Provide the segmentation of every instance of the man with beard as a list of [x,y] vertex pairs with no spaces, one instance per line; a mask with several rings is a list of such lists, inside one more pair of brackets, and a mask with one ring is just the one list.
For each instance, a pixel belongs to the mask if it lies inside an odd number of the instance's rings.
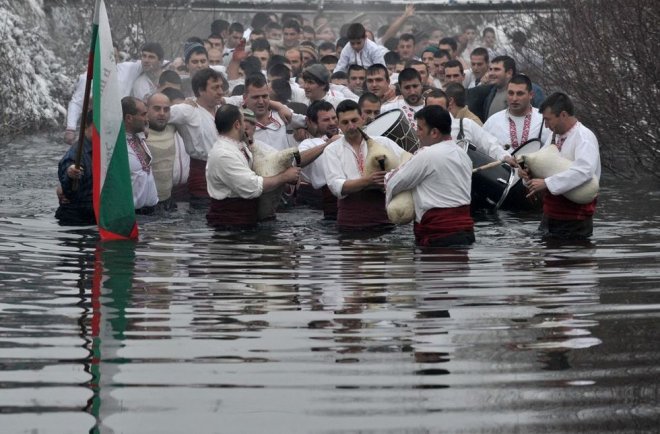
[[[336,110],[338,117],[339,128],[345,135],[331,144],[325,149],[323,163],[327,186],[338,200],[337,224],[341,230],[360,230],[370,228],[387,228],[391,227],[385,208],[384,183],[385,171],[377,171],[370,174],[365,174],[365,167],[368,148],[367,143],[359,129],[364,125],[359,105],[350,99],[339,104]],[[403,154],[403,149],[390,139],[383,137],[371,137],[379,145],[387,148],[397,156]]]
[[301,50],[297,47],[286,49],[285,53],[285,57],[289,60],[291,67],[291,75],[295,77],[299,76],[302,70],[303,60],[302,54]]
[[254,227],[257,223],[257,199],[264,193],[275,189],[287,183],[296,183],[299,177],[300,169],[296,167],[290,167],[273,177],[261,177],[252,170],[254,160],[251,152],[244,141],[245,135],[244,117],[237,106],[226,105],[219,108],[214,119],[217,129],[218,137],[208,157],[208,164],[206,175],[209,195],[211,197],[207,220],[210,225],[217,227],[237,229]]
[[[323,151],[328,145],[339,138],[337,116],[334,108],[331,103],[322,100],[314,103],[307,108],[307,118],[308,130],[314,136],[299,143],[299,149],[302,153],[312,149]],[[322,209],[324,213],[324,219],[335,220],[337,212],[337,200],[327,187],[322,154],[316,160],[302,170],[303,183],[301,183],[299,196],[304,202]]]
[[136,214],[150,214],[154,212],[154,207],[158,202],[158,196],[151,164],[153,159],[145,140],[145,135],[147,111],[146,105],[140,100],[133,97],[125,97],[121,100],[124,125],[128,150],[128,158],[131,176],[133,199]]
[[148,133],[146,141],[150,152],[153,157],[152,168],[158,194],[159,206],[165,209],[171,209],[173,204],[171,197],[172,193],[174,164],[176,156],[175,129],[173,125],[168,125],[170,117],[170,108],[171,104],[169,98],[165,95],[161,93],[156,93],[149,97],[147,101],[147,107]]
[[139,99],[144,100],[157,90],[159,77],[162,69],[161,66],[164,55],[164,51],[160,44],[153,42],[145,44],[142,48],[141,53],[141,58],[142,72],[135,81],[132,88],[131,95]]
[[399,75],[398,79],[401,95],[397,100],[392,103],[382,105],[382,112],[386,112],[395,109],[401,109],[408,120],[412,127],[416,130],[416,121],[414,114],[425,106],[422,96],[422,86],[421,77],[418,71],[412,68],[405,68]]

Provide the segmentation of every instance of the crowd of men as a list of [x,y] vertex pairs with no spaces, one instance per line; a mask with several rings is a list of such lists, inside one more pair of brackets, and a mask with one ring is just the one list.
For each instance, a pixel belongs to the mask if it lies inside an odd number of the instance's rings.
[[[117,63],[136,213],[146,214],[175,208],[178,201],[190,201],[191,206],[207,210],[208,223],[217,227],[254,227],[258,222],[255,203],[262,194],[290,184],[288,197],[323,210],[324,218],[335,219],[342,230],[387,229],[386,203],[400,191],[412,190],[415,210],[414,232],[417,243],[424,246],[467,244],[474,241],[473,221],[470,215],[472,161],[455,141],[460,133],[482,153],[515,167],[519,166],[510,153],[533,137],[557,145],[562,156],[575,162],[570,169],[542,180],[519,168],[531,194],[545,194],[542,228],[548,235],[564,237],[591,236],[596,201],[582,206],[561,196],[601,172],[596,136],[576,119],[574,105],[567,95],[556,92],[545,99],[543,90],[528,77],[542,69],[542,63],[524,48],[524,34],[515,34],[513,48],[498,46],[495,29],[466,26],[461,34],[449,37],[439,28],[416,33],[406,32],[407,22],[416,12],[410,4],[399,18],[373,32],[360,23],[345,24],[338,32],[322,14],[309,22],[297,14],[256,13],[249,26],[214,20],[207,38],[191,37],[183,45],[183,56],[168,61],[158,42],[145,43],[139,60]],[[368,146],[360,130],[381,114],[398,108],[415,130],[421,146],[410,160],[394,171],[364,172]],[[60,161],[57,216],[63,224],[94,224],[91,200],[91,132],[86,129],[82,168],[75,168],[72,149]],[[300,167],[292,166],[271,177],[258,176],[253,169],[255,154],[270,154],[293,147],[301,151]],[[65,140],[72,144],[81,114],[85,75],[81,75],[69,107]],[[399,156],[403,150],[387,137],[372,138]],[[74,178],[79,185],[75,192],[70,188]]]

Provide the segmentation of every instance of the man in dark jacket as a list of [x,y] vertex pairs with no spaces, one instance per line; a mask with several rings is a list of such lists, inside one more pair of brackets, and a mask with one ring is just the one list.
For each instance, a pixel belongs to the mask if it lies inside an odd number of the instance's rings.
[[[79,168],[76,168],[75,163],[78,144],[74,143],[58,163],[58,176],[60,184],[58,191],[58,196],[60,204],[55,215],[61,225],[72,226],[92,225],[97,224],[93,209],[92,196],[93,189],[92,170],[92,145],[93,115],[90,110],[86,117],[83,146]],[[77,181],[77,188],[73,188],[75,180]]]

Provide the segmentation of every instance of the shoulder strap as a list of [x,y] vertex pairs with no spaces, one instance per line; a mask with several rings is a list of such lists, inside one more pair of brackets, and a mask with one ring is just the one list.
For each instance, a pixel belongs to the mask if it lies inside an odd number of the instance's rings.
[[457,140],[463,140],[465,136],[463,126],[463,118],[460,118],[459,124],[460,122],[460,128],[459,133],[457,136]]
[[544,124],[544,120],[543,118],[539,129],[537,140],[538,139],[540,143],[541,141],[541,140]]

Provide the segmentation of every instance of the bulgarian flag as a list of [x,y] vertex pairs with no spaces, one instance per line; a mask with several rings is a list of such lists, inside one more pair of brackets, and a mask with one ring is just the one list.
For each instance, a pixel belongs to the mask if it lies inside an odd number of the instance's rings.
[[94,121],[93,146],[93,204],[101,240],[138,239],[138,231],[134,207],[126,138],[123,120],[117,70],[106,8],[103,0],[96,0],[88,69],[88,81],[92,79],[89,75],[93,70],[93,82],[92,88]]

